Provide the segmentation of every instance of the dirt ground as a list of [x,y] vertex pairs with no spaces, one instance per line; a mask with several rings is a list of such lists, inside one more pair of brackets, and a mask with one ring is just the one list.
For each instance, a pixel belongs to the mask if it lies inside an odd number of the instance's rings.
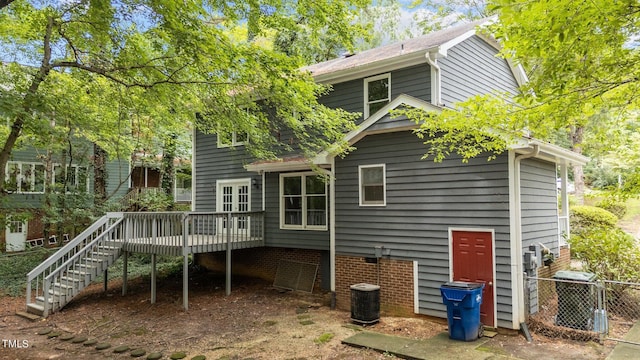
[[[144,349],[147,355],[154,352],[162,353],[165,359],[175,352],[184,351],[188,359],[203,354],[209,359],[387,359],[392,355],[342,345],[340,341],[363,329],[349,323],[349,312],[328,309],[329,299],[327,295],[280,291],[260,280],[234,277],[231,296],[224,295],[224,277],[210,273],[200,272],[191,275],[188,313],[182,310],[181,277],[158,280],[157,304],[150,304],[149,280],[141,278],[130,282],[128,295],[122,297],[120,285],[117,281],[110,283],[108,291],[104,294],[101,284],[92,285],[63,309],[43,320],[32,321],[16,316],[15,312],[24,310],[24,298],[0,297],[0,359],[71,359],[100,358],[120,359],[131,358],[131,353],[114,354],[113,349],[124,344],[133,349]],[[534,335],[534,341],[528,344],[522,335],[500,334],[482,346],[482,350],[492,353],[496,358],[543,359],[604,359],[614,344],[583,343],[552,339]],[[406,318],[388,317],[383,314],[380,323],[365,330],[413,338],[424,339],[446,331],[446,322],[438,322],[425,318]],[[108,350],[98,351],[94,347],[61,340],[63,334],[81,335],[112,345]],[[44,328],[50,328],[61,333],[61,337],[53,338],[37,333]]]

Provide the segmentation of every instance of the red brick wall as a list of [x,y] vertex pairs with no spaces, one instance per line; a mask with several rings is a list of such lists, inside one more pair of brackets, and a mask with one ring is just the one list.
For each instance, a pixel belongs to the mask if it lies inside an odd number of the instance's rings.
[[[315,289],[321,289],[323,274],[321,274],[321,251],[317,250],[313,250],[267,247],[255,248],[235,250],[232,251],[232,274],[246,276],[256,277],[271,281],[275,279],[278,263],[280,259],[316,264],[318,264],[318,271],[316,276]],[[196,254],[196,263],[210,270],[215,271],[224,272],[226,264],[226,252]],[[329,274],[326,274],[326,278],[329,279]]]
[[542,266],[537,269],[537,277],[542,278],[550,278],[558,271],[562,270],[566,270],[570,268],[571,261],[570,256],[570,250],[568,245],[560,247],[560,252],[559,257],[555,259],[553,263],[548,266]]
[[413,262],[408,261],[379,258],[380,272],[376,263],[367,263],[363,257],[341,256],[336,256],[336,306],[340,309],[349,310],[351,303],[351,290],[349,286],[360,283],[367,283],[380,285],[380,292],[381,312],[387,315],[414,316],[414,295]]

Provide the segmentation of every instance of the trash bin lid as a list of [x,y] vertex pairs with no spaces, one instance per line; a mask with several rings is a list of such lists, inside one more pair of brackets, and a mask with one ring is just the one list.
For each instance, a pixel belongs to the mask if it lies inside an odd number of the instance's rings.
[[381,286],[370,284],[365,283],[361,283],[359,284],[352,285],[349,287],[353,290],[366,291],[372,291],[379,290]]
[[569,271],[562,270],[555,273],[552,278],[557,279],[563,280],[582,281],[587,282],[595,280],[597,274],[587,272]]
[[469,290],[478,288],[483,287],[483,284],[479,283],[466,282],[458,281],[451,281],[453,282],[448,282],[442,285],[442,287],[451,288],[461,289],[465,289]]

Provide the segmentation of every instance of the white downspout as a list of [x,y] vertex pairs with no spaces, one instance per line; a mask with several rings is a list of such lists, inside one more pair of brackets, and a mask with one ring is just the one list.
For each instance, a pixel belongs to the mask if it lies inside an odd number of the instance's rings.
[[512,204],[514,208],[513,218],[514,222],[514,227],[512,237],[515,238],[511,253],[511,262],[512,280],[516,286],[512,287],[512,300],[514,304],[518,304],[516,308],[517,312],[513,314],[513,323],[514,329],[519,328],[521,323],[525,322],[524,282],[523,275],[524,271],[523,267],[522,232],[521,173],[521,161],[538,155],[540,150],[539,145],[534,144],[531,152],[515,156],[514,161],[514,171],[513,175],[514,183],[514,203]]
[[336,241],[335,221],[336,217],[335,211],[336,207],[335,203],[336,199],[335,178],[336,171],[335,170],[335,157],[331,157],[330,184],[330,210],[329,208],[330,214],[329,216],[330,220],[330,275],[331,301],[331,308],[335,310],[336,304],[336,251],[335,247]]
[[430,67],[431,71],[431,103],[437,106],[441,106],[442,103],[441,98],[441,70],[437,62],[437,52],[428,52],[424,55]]

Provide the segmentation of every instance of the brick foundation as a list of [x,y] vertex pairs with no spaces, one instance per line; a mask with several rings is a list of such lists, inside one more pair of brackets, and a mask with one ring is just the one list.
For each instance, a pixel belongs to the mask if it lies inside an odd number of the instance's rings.
[[[274,281],[279,260],[287,260],[318,264],[318,270],[314,287],[314,291],[322,289],[322,285],[323,278],[321,262],[322,251],[318,250],[313,250],[267,247],[255,248],[235,250],[232,251],[232,274],[243,276],[257,277],[269,281]],[[197,254],[195,262],[209,270],[214,271],[225,272],[226,266],[226,252],[217,252],[215,253],[209,253]],[[329,276],[327,273],[325,277],[329,282]]]
[[414,295],[413,262],[409,261],[386,259],[380,259],[379,283],[378,279],[378,266],[375,262],[367,263],[364,257],[336,256],[336,306],[340,309],[349,310],[351,303],[351,290],[349,286],[360,283],[380,284],[380,292],[381,312],[385,315],[414,316]]
[[548,266],[542,266],[537,269],[537,277],[542,278],[551,278],[557,271],[569,269],[571,264],[570,253],[569,245],[565,245],[560,248],[560,252],[559,257],[555,259],[553,263]]

